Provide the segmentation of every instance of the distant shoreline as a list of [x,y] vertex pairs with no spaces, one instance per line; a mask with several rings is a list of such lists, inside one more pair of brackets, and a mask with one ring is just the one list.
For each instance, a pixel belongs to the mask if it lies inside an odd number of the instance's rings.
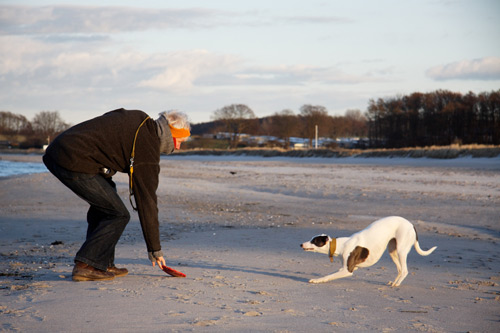
[[[500,147],[473,146],[463,147],[437,147],[421,148],[365,150],[329,150],[325,149],[311,150],[299,150],[261,149],[213,150],[183,150],[170,155],[161,155],[161,161],[175,160],[182,161],[239,161],[244,162],[261,161],[293,163],[360,165],[383,165],[417,167],[464,168],[471,168],[481,170],[500,170]],[[35,162],[42,163],[43,150],[36,151],[8,150],[7,152],[0,150],[0,160],[19,162]]]
[[[276,148],[253,148],[231,149],[202,149],[182,150],[173,154],[183,156],[195,155],[238,156],[286,157],[316,157],[333,158],[356,157],[370,158],[374,157],[378,158],[385,157],[391,158],[396,157],[423,158],[442,159],[452,159],[460,157],[476,157],[492,158],[500,156],[500,146],[472,145],[454,145],[450,146],[439,146],[410,148],[388,149],[315,149],[293,150],[287,150]],[[44,149],[30,149],[26,150],[16,149],[0,149],[0,160],[2,155],[43,155]]]
[[500,156],[500,146],[446,146],[442,147],[406,148],[396,149],[368,149],[364,150],[356,149],[319,149],[297,150],[270,149],[258,148],[252,148],[229,150],[203,149],[197,150],[196,149],[177,152],[174,154],[179,155],[238,155],[270,157],[316,157],[333,158],[356,157],[370,158],[375,157],[390,157],[430,158],[441,159],[452,159],[460,157],[485,157],[492,158]]

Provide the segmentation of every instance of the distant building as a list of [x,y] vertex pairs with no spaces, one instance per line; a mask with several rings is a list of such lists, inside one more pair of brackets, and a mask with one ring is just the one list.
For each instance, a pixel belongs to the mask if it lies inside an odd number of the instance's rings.
[[[339,147],[348,149],[357,148],[367,148],[369,142],[367,138],[361,138],[357,137],[349,138],[339,138],[335,139],[322,137],[318,139],[317,148],[324,148]],[[250,146],[284,146],[284,140],[274,136],[252,136],[241,132],[238,136],[238,142],[240,142]],[[309,139],[297,137],[289,137],[290,149],[308,149],[316,146],[316,140],[312,139],[312,147],[309,146]],[[220,140],[226,140],[230,139],[232,134],[227,132],[219,132],[216,134],[204,135],[205,138],[212,138]]]
[[0,149],[11,149],[12,147],[11,143],[9,142],[11,141],[5,140],[0,140]]

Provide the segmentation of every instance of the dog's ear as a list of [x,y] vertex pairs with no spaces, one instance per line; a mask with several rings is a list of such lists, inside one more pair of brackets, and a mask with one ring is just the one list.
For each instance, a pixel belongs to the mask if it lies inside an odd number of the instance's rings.
[[365,261],[369,254],[369,250],[368,249],[363,247],[357,246],[350,254],[348,258],[347,263],[348,270],[351,274],[353,272],[356,266],[357,265]]
[[323,234],[315,237],[311,240],[311,243],[315,245],[316,247],[320,248],[324,246],[330,239],[329,236]]

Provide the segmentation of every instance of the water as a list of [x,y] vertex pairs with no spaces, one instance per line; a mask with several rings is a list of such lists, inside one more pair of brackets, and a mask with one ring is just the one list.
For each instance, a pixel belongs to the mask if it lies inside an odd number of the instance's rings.
[[449,159],[417,158],[403,157],[343,157],[339,158],[335,157],[330,158],[320,157],[271,157],[238,155],[223,155],[219,156],[207,155],[187,155],[174,154],[166,156],[162,156],[161,159],[192,161],[239,161],[244,162],[267,161],[296,163],[321,164],[373,165],[388,166],[428,167],[455,168],[466,168],[496,170],[500,172],[500,156],[490,158],[484,157],[479,158],[465,157],[461,157]]
[[0,160],[0,177],[5,177],[25,174],[29,174],[47,172],[47,169],[43,163],[31,162],[16,162],[4,160]]
[[[162,156],[162,159],[184,160],[188,160],[202,161],[207,160],[222,161],[226,160],[245,161],[284,161],[300,163],[327,163],[350,164],[377,164],[384,165],[388,164],[393,165],[423,166],[434,167],[459,167],[500,170],[500,156],[495,158],[460,158],[445,160],[438,159],[416,158],[357,158],[353,157],[347,158],[284,158],[274,157],[276,158],[258,157],[234,156],[201,156],[196,155],[190,156],[180,156],[173,155],[166,157]],[[27,174],[40,173],[48,171],[43,163],[39,162],[16,162],[0,159],[0,178],[4,177]]]

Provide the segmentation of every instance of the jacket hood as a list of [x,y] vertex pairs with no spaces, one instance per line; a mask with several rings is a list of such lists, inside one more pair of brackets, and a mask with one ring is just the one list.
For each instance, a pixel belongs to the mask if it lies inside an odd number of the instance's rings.
[[170,129],[167,119],[161,115],[155,122],[157,126],[157,131],[160,141],[160,153],[171,154],[175,148],[172,135]]

